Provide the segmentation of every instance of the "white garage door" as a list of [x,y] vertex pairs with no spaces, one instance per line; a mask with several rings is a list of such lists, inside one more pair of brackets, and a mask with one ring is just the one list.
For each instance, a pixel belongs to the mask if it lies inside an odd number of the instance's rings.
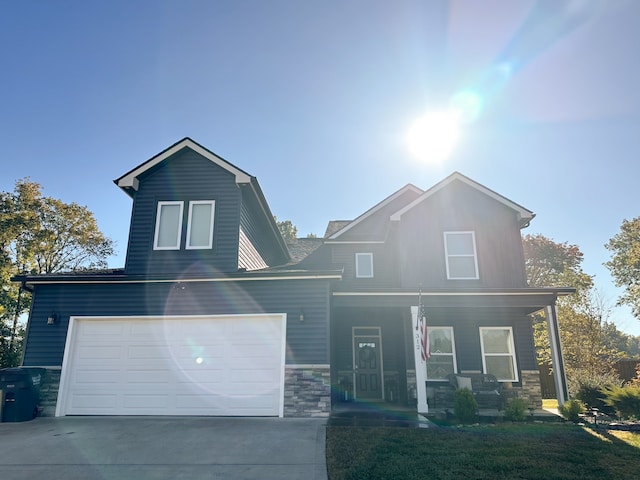
[[187,415],[282,416],[283,410],[285,327],[285,314],[272,315],[193,317],[163,317],[99,318],[77,317],[71,319],[62,370],[56,415]]

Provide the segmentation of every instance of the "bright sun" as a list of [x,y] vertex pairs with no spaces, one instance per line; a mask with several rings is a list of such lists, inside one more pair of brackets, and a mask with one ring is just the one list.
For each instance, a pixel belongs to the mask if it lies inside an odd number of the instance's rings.
[[462,120],[460,112],[453,110],[448,111],[432,112],[418,118],[410,128],[407,134],[406,139],[409,149],[413,155],[422,161],[435,164],[443,161],[450,155],[460,135]]

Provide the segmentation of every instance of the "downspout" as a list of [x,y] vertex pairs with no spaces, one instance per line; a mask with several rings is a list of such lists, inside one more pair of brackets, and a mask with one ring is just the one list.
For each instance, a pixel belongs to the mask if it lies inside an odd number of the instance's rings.
[[557,310],[557,306],[554,299],[553,304],[547,306],[545,313],[547,324],[547,330],[551,349],[552,365],[554,381],[557,399],[559,405],[563,405],[569,398],[564,361],[561,342]]

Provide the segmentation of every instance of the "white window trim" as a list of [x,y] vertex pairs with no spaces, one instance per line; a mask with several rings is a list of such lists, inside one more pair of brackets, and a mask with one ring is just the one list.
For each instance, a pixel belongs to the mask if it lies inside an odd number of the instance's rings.
[[[503,327],[479,327],[480,341],[482,360],[483,368],[483,372],[487,374],[486,359],[487,356],[502,357],[510,357],[514,374],[514,378],[508,379],[504,379],[498,378],[499,381],[504,382],[518,382],[519,380],[515,350],[513,330],[511,326],[505,326]],[[502,353],[498,354],[494,353],[485,353],[485,349],[483,339],[483,330],[507,330],[510,332],[509,341],[509,353],[506,354]]]
[[436,352],[432,349],[430,344],[430,358],[427,362],[427,380],[436,381],[446,379],[440,378],[429,377],[429,360],[435,356],[445,356],[453,358],[453,373],[458,373],[457,364],[455,341],[454,330],[452,326],[428,326],[427,328],[430,336],[432,331],[437,330],[449,330],[451,333],[452,353],[440,353]]
[[[179,250],[181,246],[182,222],[184,206],[184,202],[180,201],[159,201],[157,206],[156,221],[154,239],[154,250]],[[179,205],[180,207],[179,220],[176,231],[176,239],[175,246],[167,246],[163,247],[158,245],[159,235],[159,230],[161,218],[161,211],[163,206],[168,206],[170,205]]]
[[[475,231],[446,231],[443,233],[444,237],[445,259],[447,278],[449,280],[475,280],[479,279],[479,275],[476,244],[475,235]],[[472,256],[474,260],[475,276],[469,277],[452,277],[450,272],[449,259],[453,257],[470,257]],[[471,236],[473,247],[473,255],[469,254],[448,254],[448,243],[447,241],[448,235],[459,235],[461,234],[470,234]]]
[[[355,253],[355,262],[356,278],[374,278],[373,261],[373,253]],[[370,266],[371,273],[367,275],[361,274],[359,270],[359,257],[368,257]]]
[[[187,229],[187,234],[185,246],[185,249],[189,250],[194,249],[211,249],[213,245],[214,218],[215,216],[215,200],[203,200],[201,201],[190,201],[189,204],[188,220]],[[191,235],[192,219],[193,205],[211,205],[210,228],[209,233],[209,237],[208,242],[206,246],[190,246]]]

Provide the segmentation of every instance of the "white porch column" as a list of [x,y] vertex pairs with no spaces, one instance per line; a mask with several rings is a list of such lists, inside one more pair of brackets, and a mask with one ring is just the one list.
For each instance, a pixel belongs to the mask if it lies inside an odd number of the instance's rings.
[[426,362],[422,360],[420,339],[420,335],[417,327],[418,321],[418,306],[411,306],[412,328],[412,336],[414,348],[413,349],[416,375],[417,405],[418,413],[424,414],[428,413],[428,408],[426,388]]
[[557,311],[557,306],[554,304],[546,306],[545,313],[548,333],[551,350],[552,366],[558,404],[562,405],[569,399],[561,342]]

